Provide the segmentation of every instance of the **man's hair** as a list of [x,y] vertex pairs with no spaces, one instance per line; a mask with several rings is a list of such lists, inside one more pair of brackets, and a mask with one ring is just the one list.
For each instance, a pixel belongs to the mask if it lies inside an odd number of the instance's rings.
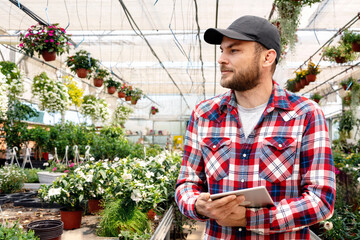
[[[257,42],[255,42],[255,52],[257,55],[261,53],[263,51],[269,50],[266,48],[261,44]],[[274,61],[271,67],[271,72],[274,73],[276,68],[276,63],[277,65],[276,61]]]

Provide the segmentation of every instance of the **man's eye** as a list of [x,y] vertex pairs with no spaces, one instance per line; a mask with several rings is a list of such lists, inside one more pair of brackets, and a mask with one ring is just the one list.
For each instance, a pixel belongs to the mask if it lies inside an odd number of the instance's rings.
[[231,51],[232,53],[237,52],[239,51],[236,49],[232,49]]

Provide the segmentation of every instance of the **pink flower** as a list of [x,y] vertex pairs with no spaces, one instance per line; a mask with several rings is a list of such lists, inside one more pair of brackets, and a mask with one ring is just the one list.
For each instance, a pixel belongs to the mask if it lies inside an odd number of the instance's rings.
[[49,33],[49,36],[53,36],[53,33]]
[[20,42],[19,47],[23,47],[23,43],[21,43]]
[[70,168],[74,166],[74,163],[71,163],[69,166]]
[[340,170],[338,170],[335,166],[335,173],[336,175],[340,174]]
[[50,41],[49,40],[45,40],[46,43]]
[[59,45],[61,43],[57,42],[56,44]]
[[50,39],[50,42],[54,42],[54,40],[52,39]]
[[52,170],[54,173],[57,169],[57,167],[54,167]]
[[68,173],[69,171],[70,170],[65,170],[64,173]]

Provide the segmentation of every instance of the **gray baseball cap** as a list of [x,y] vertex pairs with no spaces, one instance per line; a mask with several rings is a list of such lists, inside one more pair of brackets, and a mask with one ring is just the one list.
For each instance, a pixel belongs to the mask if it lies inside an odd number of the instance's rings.
[[205,31],[204,35],[204,39],[207,43],[214,44],[221,44],[222,40],[224,36],[234,39],[248,41],[254,41],[262,44],[265,48],[269,49],[273,49],[277,52],[276,63],[278,63],[280,56],[281,52],[281,48],[280,35],[278,30],[275,26],[265,19],[260,17],[247,15],[237,19],[226,29],[214,28],[210,28]]

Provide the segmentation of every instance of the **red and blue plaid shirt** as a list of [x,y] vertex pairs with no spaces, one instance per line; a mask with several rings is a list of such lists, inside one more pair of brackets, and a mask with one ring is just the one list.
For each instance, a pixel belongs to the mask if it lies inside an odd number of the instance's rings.
[[191,116],[187,130],[184,147],[184,157],[176,188],[175,198],[181,212],[192,219],[205,221],[195,213],[194,204],[200,192],[208,192],[212,194],[261,186],[265,186],[273,199],[275,206],[267,208],[247,208],[246,212],[247,228],[223,227],[219,225],[212,219],[207,220],[205,239],[274,239],[279,240],[310,239],[308,226],[328,218],[332,216],[335,198],[335,179],[333,159],[329,141],[325,118],[320,107],[312,101],[288,92],[281,88],[274,82],[274,88],[266,108],[259,121],[250,135],[246,139],[242,128],[237,109],[237,104],[233,90],[205,101],[197,105]]

